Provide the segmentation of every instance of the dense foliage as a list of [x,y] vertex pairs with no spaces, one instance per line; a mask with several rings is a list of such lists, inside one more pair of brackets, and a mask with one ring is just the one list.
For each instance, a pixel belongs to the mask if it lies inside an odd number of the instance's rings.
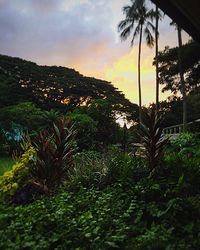
[[[138,134],[136,124],[128,130],[125,123],[122,129],[116,122],[116,118],[137,120],[138,110],[136,105],[131,103],[115,88],[108,82],[83,76],[74,70],[62,67],[39,66],[21,59],[0,55],[0,153],[11,153],[13,148],[19,148],[24,131],[29,131],[22,147],[23,151],[11,169],[0,176],[0,249],[70,249],[83,250],[130,249],[139,250],[148,249],[153,250],[198,249],[200,244],[199,236],[200,226],[200,151],[199,134],[182,133],[175,141],[169,142],[162,133],[162,120],[158,116],[158,111],[143,115],[143,123]],[[184,67],[188,82],[189,119],[198,118],[199,110],[198,106],[199,102],[198,82],[199,78],[199,52]],[[178,70],[175,49],[167,49],[159,55],[162,71],[160,75],[167,88],[174,92],[179,91]],[[165,126],[179,122],[182,111],[181,99],[174,98],[169,102],[163,102],[160,106],[161,112],[166,113]],[[184,47],[185,52],[184,56],[188,57],[198,45],[193,42]],[[141,142],[144,148],[143,154],[138,150],[131,148],[131,142]],[[190,91],[195,86],[196,92]]]
[[[6,93],[5,96],[0,97],[0,106],[7,106],[21,102],[32,102],[41,108],[47,110],[53,109],[58,109],[63,112],[68,110],[72,110],[81,105],[86,105],[93,100],[101,98],[109,100],[113,106],[113,110],[124,112],[126,115],[136,119],[137,117],[137,105],[132,103],[126,99],[122,93],[109,82],[89,77],[83,76],[73,69],[65,68],[67,67],[47,66],[39,66],[34,63],[17,58],[0,55],[0,87],[1,93]],[[10,96],[9,99],[6,97]]]
[[[179,73],[178,56],[178,47],[172,48],[166,47],[164,51],[159,52],[158,58],[159,66],[159,70],[160,84],[164,85],[162,92],[169,90],[173,93],[176,94],[181,88]],[[194,41],[191,41],[186,44],[182,46],[182,65],[184,73],[187,92],[191,92],[194,89],[199,86],[200,80],[200,63],[199,65],[200,58],[200,44]]]
[[16,206],[0,205],[0,234],[1,240],[0,249],[110,249],[198,249],[199,245],[200,215],[199,193],[200,183],[200,154],[184,157],[177,154],[176,150],[184,148],[190,151],[190,142],[194,146],[199,147],[199,142],[192,136],[188,134],[181,136],[167,151],[158,178],[151,178],[149,169],[145,166],[145,162],[130,155],[115,150],[103,156],[94,152],[90,152],[78,154],[75,160],[76,172],[62,189],[56,195],[38,200],[26,206]]
[[[162,101],[160,104],[160,108],[165,115],[164,117],[164,121],[165,127],[167,127],[173,125],[181,124],[182,122],[182,117],[183,107],[182,98],[178,97],[174,97],[166,101]],[[199,108],[200,102],[200,96],[199,89],[196,89],[195,92],[188,94],[186,99],[187,101],[187,116],[188,122],[192,122],[200,118],[200,112]],[[196,124],[191,125],[189,124],[187,128],[193,132],[199,132],[199,126],[200,125]]]
[[7,155],[11,155],[13,150],[18,148],[22,133],[27,131],[33,136],[35,136],[62,116],[67,116],[74,122],[77,130],[77,141],[79,150],[99,148],[103,148],[109,144],[120,142],[120,128],[116,121],[116,118],[125,118],[132,121],[137,121],[138,117],[138,107],[125,98],[123,94],[109,82],[81,75],[77,71],[65,67],[47,66],[38,66],[37,64],[24,60],[7,56],[0,55],[0,150],[0,154]]

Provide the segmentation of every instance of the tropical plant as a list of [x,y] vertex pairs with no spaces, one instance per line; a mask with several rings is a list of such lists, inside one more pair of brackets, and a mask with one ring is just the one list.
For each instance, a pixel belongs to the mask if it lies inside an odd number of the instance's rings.
[[0,176],[4,174],[4,172],[5,172],[11,169],[15,162],[15,160],[9,157],[0,157]]
[[180,133],[176,140],[171,141],[170,145],[166,151],[172,155],[174,154],[181,157],[181,158],[185,160],[187,159],[198,158],[199,160],[200,156],[200,148],[199,137],[200,135],[196,133],[197,134],[195,134],[187,132],[183,133]]
[[151,33],[151,29],[154,33],[155,32],[155,28],[153,24],[152,23],[153,18],[155,17],[155,12],[151,9],[150,11],[146,5],[145,0],[131,0],[131,5],[124,6],[123,8],[123,12],[126,16],[125,19],[120,22],[118,26],[118,31],[120,32],[120,36],[122,40],[126,40],[133,30],[133,34],[131,42],[131,46],[133,46],[133,43],[137,36],[139,36],[139,42],[138,63],[138,80],[139,102],[139,117],[140,125],[142,122],[142,106],[141,85],[141,74],[140,72],[141,68],[140,64],[141,58],[141,48],[143,32],[146,38],[146,42],[149,47],[153,47],[154,43],[154,38],[152,34]]
[[156,171],[159,162],[162,158],[163,156],[163,152],[164,148],[168,141],[168,138],[165,138],[165,135],[163,134],[162,123],[162,116],[158,114],[154,108],[152,108],[148,114],[148,112],[144,112],[144,119],[142,124],[139,129],[139,134],[141,138],[141,142],[143,146],[145,149],[145,157],[151,170],[152,171]]
[[47,193],[51,190],[60,185],[62,181],[66,178],[69,170],[72,165],[72,161],[73,153],[75,149],[75,143],[74,139],[75,131],[70,121],[62,118],[55,123],[51,129],[47,129],[41,132],[40,133],[33,143],[37,151],[36,157],[33,160],[30,170],[31,181],[36,185],[40,187]]

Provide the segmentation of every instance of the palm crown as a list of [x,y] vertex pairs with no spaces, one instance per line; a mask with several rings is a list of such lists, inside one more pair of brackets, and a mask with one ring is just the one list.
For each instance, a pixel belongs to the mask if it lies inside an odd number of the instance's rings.
[[132,5],[124,6],[123,9],[123,13],[125,14],[126,18],[119,23],[118,28],[118,29],[120,33],[121,31],[120,36],[122,40],[126,40],[130,35],[133,30],[133,37],[132,35],[131,45],[133,45],[133,43],[136,37],[140,34],[141,30],[142,27],[143,31],[143,32],[146,38],[146,42],[149,47],[153,47],[154,43],[154,38],[151,32],[153,31],[153,35],[155,32],[155,28],[152,22],[156,15],[155,11],[151,9],[149,11],[145,3],[145,0],[131,0]]

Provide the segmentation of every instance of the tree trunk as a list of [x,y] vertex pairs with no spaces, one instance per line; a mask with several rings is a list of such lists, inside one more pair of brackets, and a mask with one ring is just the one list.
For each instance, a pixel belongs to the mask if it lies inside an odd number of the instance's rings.
[[139,122],[141,126],[142,122],[142,104],[141,89],[141,76],[140,69],[141,53],[141,49],[142,35],[142,31],[143,27],[141,23],[140,27],[140,31],[139,44],[138,61],[138,84],[139,100]]
[[155,55],[156,59],[155,57],[156,61],[156,112],[158,112],[159,108],[159,83],[158,68],[158,26],[159,18],[158,7],[156,4],[156,25],[155,29],[156,27],[155,34]]
[[181,89],[183,100],[183,132],[186,132],[187,130],[187,112],[186,95],[186,91],[185,87],[184,74],[182,66],[182,40],[181,29],[178,25],[177,27],[178,33],[178,44],[179,46],[178,51],[178,55],[179,71],[180,75]]

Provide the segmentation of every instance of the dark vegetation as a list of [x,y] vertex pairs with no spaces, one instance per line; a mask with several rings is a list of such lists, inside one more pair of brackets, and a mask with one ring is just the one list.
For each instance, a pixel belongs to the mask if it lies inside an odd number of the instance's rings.
[[[159,76],[161,87],[163,85],[162,92],[169,91],[173,94],[168,100],[160,103],[161,109],[166,112],[165,121],[165,127],[172,125],[177,124],[182,124],[181,115],[183,111],[182,102],[182,98],[180,97],[181,89],[180,79],[179,75],[178,58],[177,59],[178,51],[178,47],[172,48],[166,47],[164,51],[159,52],[158,58],[159,68]],[[187,109],[187,118],[188,122],[195,121],[193,120],[199,119],[200,115],[199,109],[200,91],[199,87],[200,81],[200,44],[192,40],[182,46],[182,66],[184,73],[186,93]],[[195,126],[194,131],[197,131],[197,126]]]
[[[200,144],[199,125],[193,128],[193,133],[183,133],[175,140],[170,142],[163,134],[163,127],[181,122],[182,104],[181,98],[173,96],[171,100],[161,103],[160,112],[156,111],[152,106],[143,110],[143,123],[138,127],[138,107],[130,102],[108,82],[82,76],[76,71],[62,67],[53,67],[41,66],[16,58],[0,56],[0,155],[6,158],[6,163],[3,159],[0,163],[1,170],[0,183],[0,249],[117,249],[199,249],[200,211]],[[191,89],[187,92],[189,115],[191,120],[199,118],[199,88],[195,77]],[[159,64],[168,65],[170,77],[176,77],[175,69],[171,70],[171,59],[171,51],[176,51],[168,49],[160,53]],[[133,122],[131,127],[121,126],[115,120],[119,118]],[[188,69],[188,73],[199,66],[196,60],[195,65],[191,63]],[[133,147],[137,141],[143,145],[140,151]],[[14,161],[6,165],[13,155]],[[188,49],[194,43],[190,43],[184,48]]]
[[151,176],[151,170],[143,160],[113,148],[103,155],[93,151],[80,153],[74,156],[74,163],[68,178],[56,192],[26,205],[0,205],[1,214],[0,221],[1,227],[0,231],[1,239],[0,245],[1,249],[127,249],[198,249],[199,244],[200,208],[199,200],[200,174],[200,154],[198,140],[195,136],[187,134],[182,136],[165,150],[165,156],[161,163],[157,166],[159,171],[156,176]]
[[95,148],[105,144],[116,143],[121,140],[121,130],[119,126],[116,122],[116,118],[123,117],[129,120],[137,120],[138,112],[137,104],[133,104],[124,97],[124,95],[108,82],[93,78],[85,77],[74,70],[62,67],[55,67],[39,66],[34,63],[17,58],[5,56],[0,56],[0,130],[1,141],[0,144],[0,153],[6,154],[4,148],[7,148],[7,153],[9,154],[18,147],[17,142],[21,139],[21,134],[27,131],[33,136],[53,122],[60,116],[69,116],[78,128],[78,146],[82,149]]

